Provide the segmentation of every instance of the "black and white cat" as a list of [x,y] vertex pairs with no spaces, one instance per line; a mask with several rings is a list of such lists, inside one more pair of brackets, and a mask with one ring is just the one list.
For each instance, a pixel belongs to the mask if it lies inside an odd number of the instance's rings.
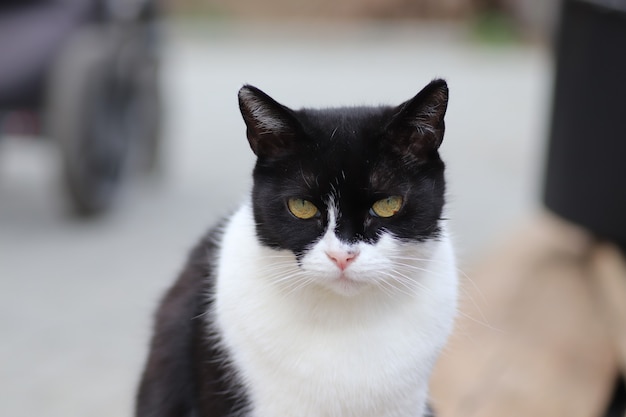
[[437,151],[443,139],[448,90],[445,81],[436,79],[410,100],[397,107],[367,107],[290,110],[251,85],[239,91],[239,105],[246,124],[249,143],[257,158],[251,195],[236,212],[208,234],[194,250],[184,271],[165,297],[157,313],[155,332],[139,392],[136,413],[137,417],[422,417],[426,412],[429,378],[434,364],[452,328],[456,308],[457,276],[453,251],[442,214],[445,193],[444,166]]

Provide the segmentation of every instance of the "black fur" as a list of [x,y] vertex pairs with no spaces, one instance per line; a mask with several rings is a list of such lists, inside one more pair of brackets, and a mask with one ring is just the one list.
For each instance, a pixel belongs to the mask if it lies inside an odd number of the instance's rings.
[[[294,111],[278,103],[256,88],[247,85],[240,91],[240,106],[246,122],[249,142],[258,159],[254,172],[253,203],[258,236],[261,242],[270,247],[290,250],[299,255],[322,235],[328,222],[326,204],[331,198],[336,202],[342,215],[337,224],[337,236],[348,242],[363,240],[375,242],[384,229],[401,239],[421,241],[437,237],[445,195],[444,165],[438,154],[445,128],[443,119],[447,106],[448,90],[444,80],[435,80],[412,99],[397,107],[361,107],[318,110],[305,109]],[[402,195],[405,204],[397,216],[385,219],[371,215],[370,208],[375,201],[393,195]],[[293,217],[286,208],[286,201],[293,196],[312,201],[320,210],[322,216],[304,221]]]
[[174,285],[165,295],[155,318],[155,327],[149,355],[138,391],[135,415],[141,417],[218,417],[233,416],[247,406],[248,401],[235,376],[228,366],[228,355],[219,348],[215,342],[217,336],[209,334],[207,312],[211,307],[213,287],[215,280],[213,262],[216,256],[217,244],[220,234],[218,227],[209,233],[193,250],[185,268]]

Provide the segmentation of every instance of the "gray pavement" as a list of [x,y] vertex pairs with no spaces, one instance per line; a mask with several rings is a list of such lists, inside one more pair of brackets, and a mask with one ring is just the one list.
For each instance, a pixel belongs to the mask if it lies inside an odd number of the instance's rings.
[[253,159],[238,111],[235,93],[244,82],[254,84],[285,104],[293,107],[398,103],[411,97],[434,76],[446,77],[451,93],[443,155],[448,164],[450,218],[463,264],[468,264],[519,222],[536,212],[550,89],[550,59],[542,47],[484,47],[467,42],[457,28],[402,26],[358,26],[260,25],[242,24],[205,29],[170,25],[164,56],[164,81],[168,114],[165,169],[159,181],[136,181],[127,188],[116,212],[92,222],[78,222],[69,217],[57,185],[58,155],[52,142],[8,138],[0,143],[0,415],[16,417],[131,416],[134,392],[150,334],[150,317],[159,297],[181,267],[188,249],[211,223],[234,208],[247,191]]

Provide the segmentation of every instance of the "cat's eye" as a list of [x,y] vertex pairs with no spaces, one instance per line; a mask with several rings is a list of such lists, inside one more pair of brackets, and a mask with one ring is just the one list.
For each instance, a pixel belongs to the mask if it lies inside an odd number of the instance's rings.
[[393,216],[402,208],[403,198],[400,196],[391,196],[386,198],[379,200],[374,203],[371,208],[371,213],[379,217],[388,218]]
[[296,217],[300,219],[310,219],[316,216],[319,212],[318,208],[314,204],[307,200],[299,198],[290,198],[287,203],[289,211]]

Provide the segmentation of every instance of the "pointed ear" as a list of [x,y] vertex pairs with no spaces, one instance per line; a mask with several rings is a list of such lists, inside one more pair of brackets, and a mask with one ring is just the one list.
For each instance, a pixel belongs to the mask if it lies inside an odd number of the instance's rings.
[[446,112],[448,100],[448,88],[446,82],[441,79],[436,79],[423,88],[416,96],[397,107],[391,121],[388,126],[389,140],[394,150],[404,157],[421,159],[427,158],[430,153],[437,150],[441,144],[445,130],[444,117]]
[[288,155],[294,148],[295,137],[299,129],[299,125],[292,110],[274,100],[258,88],[246,84],[239,91],[238,95],[240,111],[247,127],[247,138],[254,153],[259,157],[279,157]]

